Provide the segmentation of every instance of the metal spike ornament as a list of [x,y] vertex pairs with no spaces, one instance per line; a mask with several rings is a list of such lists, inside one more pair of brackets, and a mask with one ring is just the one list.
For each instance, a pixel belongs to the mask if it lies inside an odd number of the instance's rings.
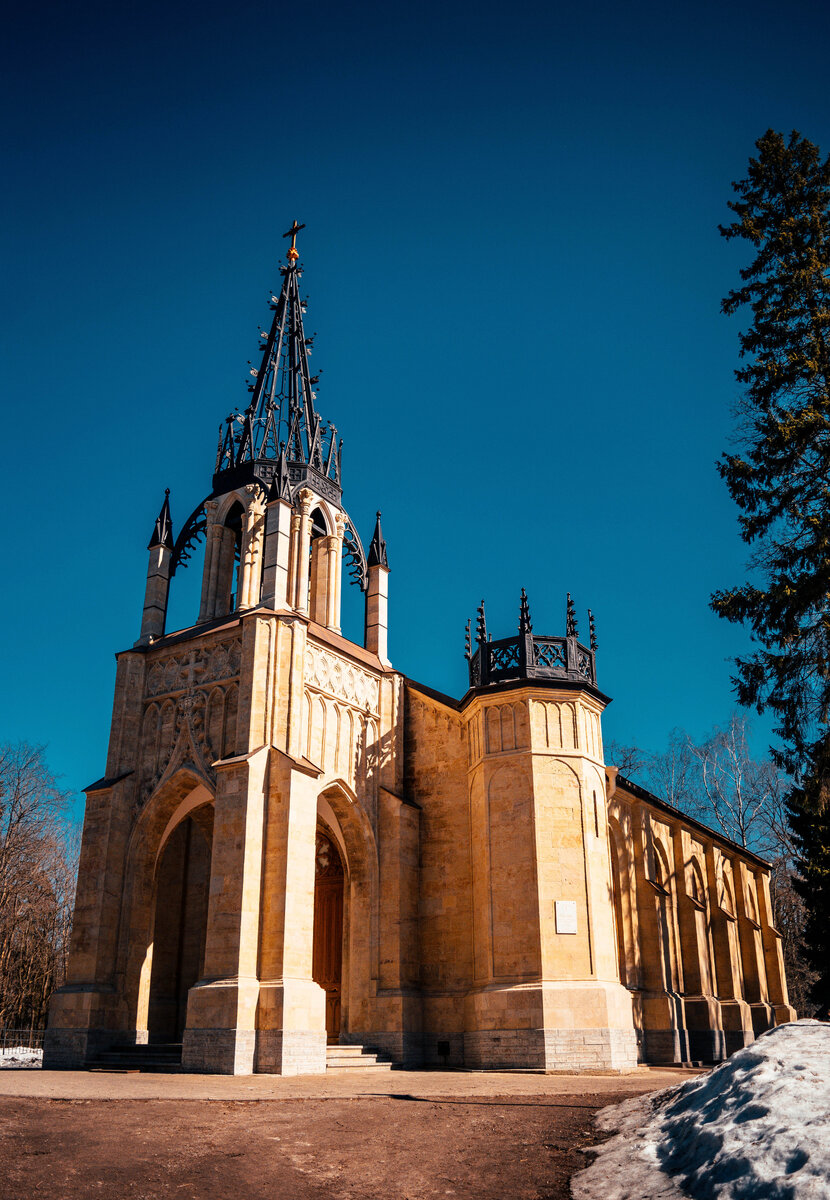
[[570,593],[567,593],[566,620],[566,635],[570,637],[578,637],[578,631],[574,604]]
[[532,632],[532,626],[527,595],[525,589],[522,587],[520,602],[519,634],[527,634]]
[[592,611],[588,609],[590,640],[590,648],[594,653],[598,648],[598,644],[596,636],[595,623],[594,617]]
[[477,612],[477,641],[483,645],[487,643],[487,632],[485,610],[485,603],[483,598]]

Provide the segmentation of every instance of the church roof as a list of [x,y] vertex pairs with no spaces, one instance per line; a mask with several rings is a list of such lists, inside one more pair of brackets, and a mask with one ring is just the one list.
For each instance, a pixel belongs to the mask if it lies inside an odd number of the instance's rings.
[[275,475],[283,450],[293,484],[306,479],[317,491],[337,504],[340,500],[342,439],[338,444],[336,427],[323,421],[316,409],[319,375],[312,375],[309,364],[314,335],[306,335],[303,319],[307,311],[307,300],[301,297],[299,287],[302,271],[296,246],[296,233],[305,226],[296,223],[284,236],[293,238],[286,265],[281,266],[282,284],[279,296],[272,295],[270,306],[274,315],[268,332],[261,330],[262,356],[259,367],[251,366],[250,402],[243,412],[232,412],[220,426],[214,482],[214,494],[220,494],[257,478],[268,487]]

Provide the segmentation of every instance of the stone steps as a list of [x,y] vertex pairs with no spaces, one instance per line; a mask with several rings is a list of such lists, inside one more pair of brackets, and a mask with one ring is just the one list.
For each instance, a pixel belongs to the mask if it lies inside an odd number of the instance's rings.
[[387,1061],[381,1061],[377,1053],[370,1051],[366,1051],[362,1045],[345,1044],[343,1045],[328,1045],[326,1049],[326,1065],[327,1071],[391,1071],[393,1064]]
[[166,1044],[145,1044],[129,1046],[115,1046],[109,1050],[100,1052],[84,1064],[88,1070],[109,1072],[143,1071],[157,1073],[177,1073],[181,1071],[182,1046],[180,1042]]
[[[115,1046],[89,1059],[85,1065],[88,1070],[104,1072],[127,1072],[132,1071],[160,1073],[181,1073],[182,1044],[178,1043],[165,1044],[145,1044],[129,1046]],[[326,1071],[391,1071],[393,1064],[384,1060],[375,1052],[365,1050],[362,1045],[347,1044],[343,1045],[328,1045],[326,1049]]]

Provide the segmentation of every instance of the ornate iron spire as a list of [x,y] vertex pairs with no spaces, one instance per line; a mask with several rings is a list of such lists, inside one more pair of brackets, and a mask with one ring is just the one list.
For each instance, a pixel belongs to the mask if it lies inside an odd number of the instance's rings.
[[575,609],[570,593],[567,593],[566,618],[566,636],[573,637],[577,637],[578,633]]
[[283,280],[280,296],[272,295],[270,306],[274,314],[270,330],[259,332],[263,347],[260,367],[249,370],[254,381],[248,385],[253,397],[244,412],[234,412],[227,417],[220,438],[216,470],[218,476],[251,463],[250,472],[271,478],[273,471],[253,472],[253,464],[277,461],[284,442],[288,464],[301,464],[340,488],[341,441],[338,445],[336,428],[322,421],[315,405],[319,375],[312,377],[309,365],[314,335],[306,336],[303,323],[306,305],[299,292],[300,269],[296,247],[296,233],[305,227],[295,220],[291,229],[282,236],[293,239],[287,255],[288,264],[280,267]]
[[589,608],[588,612],[589,622],[590,648],[593,653],[598,649],[598,644],[596,636],[595,621],[592,611]]
[[152,549],[160,546],[172,550],[174,546],[172,518],[169,503],[169,487],[165,492],[165,497],[160,511],[155,523],[147,549]]
[[376,524],[372,541],[370,545],[367,562],[367,567],[380,566],[388,569],[388,561],[387,556],[386,543],[383,537],[381,526],[381,512],[378,511],[376,517]]
[[532,626],[527,595],[525,589],[522,587],[520,601],[519,634],[527,634],[532,632]]

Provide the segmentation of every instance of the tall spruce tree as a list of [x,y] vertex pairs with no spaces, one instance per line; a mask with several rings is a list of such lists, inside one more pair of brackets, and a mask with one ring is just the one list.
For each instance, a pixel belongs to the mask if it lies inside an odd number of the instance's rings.
[[736,692],[741,703],[774,713],[781,743],[774,753],[794,781],[788,799],[799,850],[802,894],[808,906],[807,951],[820,975],[813,995],[823,1010],[830,1006],[830,600],[830,159],[822,161],[819,148],[793,131],[788,140],[770,129],[756,144],[759,156],[750,159],[747,178],[732,185],[737,197],[728,204],[737,219],[719,230],[726,239],[742,238],[755,249],[754,260],[740,271],[741,285],[721,302],[726,315],[749,309],[752,325],[739,335],[743,364],[735,374],[743,386],[739,452],[723,456],[718,467],[738,508],[741,536],[753,549],[748,583],[713,594],[711,607],[727,620],[748,623],[759,650],[737,661]]

